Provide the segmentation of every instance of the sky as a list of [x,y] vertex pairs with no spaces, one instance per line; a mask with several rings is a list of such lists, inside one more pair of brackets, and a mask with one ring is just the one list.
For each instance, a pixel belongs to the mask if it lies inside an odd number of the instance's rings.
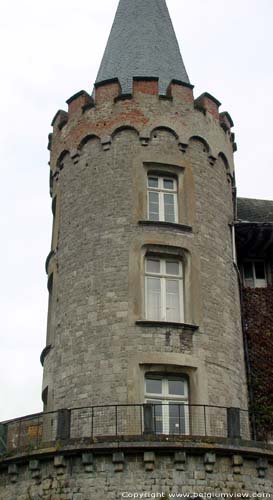
[[[50,122],[58,109],[67,109],[66,100],[81,89],[91,92],[110,30],[118,0],[82,0],[78,2],[70,0],[3,0],[1,4],[0,29],[1,76],[0,81],[1,113],[0,128],[1,180],[2,184],[0,220],[1,236],[0,256],[2,265],[1,280],[0,381],[0,421],[41,411],[41,394],[42,370],[39,359],[46,337],[47,293],[44,263],[50,249],[52,217],[50,206],[47,137],[51,130]],[[238,151],[235,156],[238,196],[268,199],[272,199],[273,171],[272,165],[273,151],[271,126],[273,111],[273,67],[272,63],[273,37],[273,1],[267,0],[167,0],[169,9],[191,83],[195,85],[195,97],[207,91],[223,103],[221,110],[229,112],[233,119]]]

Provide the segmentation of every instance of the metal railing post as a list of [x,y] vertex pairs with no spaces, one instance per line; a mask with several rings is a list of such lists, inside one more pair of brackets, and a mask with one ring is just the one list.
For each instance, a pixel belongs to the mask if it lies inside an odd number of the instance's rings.
[[57,439],[63,440],[68,439],[70,438],[71,424],[71,410],[67,409],[62,409],[64,410],[58,410],[57,421]]
[[[180,404],[178,404],[179,418],[179,435],[181,435],[181,409]],[[185,413],[185,410],[184,411]]]
[[227,408],[227,424],[228,438],[235,438],[240,439],[241,437],[240,412],[240,408]]
[[204,426],[205,436],[207,436],[207,421],[206,410],[206,406],[204,406]]
[[93,439],[94,433],[94,407],[92,407],[91,420],[91,436]]
[[38,414],[37,428],[36,435],[36,447],[38,447],[39,443],[40,426],[40,418]]
[[151,404],[145,404],[143,405],[144,421],[144,434],[151,434],[155,432],[154,422],[153,415],[153,405]]
[[7,424],[0,424],[0,455],[6,453],[7,449]]
[[18,437],[17,444],[17,449],[21,448],[20,447],[21,441],[21,433],[22,421],[20,418],[19,423]]

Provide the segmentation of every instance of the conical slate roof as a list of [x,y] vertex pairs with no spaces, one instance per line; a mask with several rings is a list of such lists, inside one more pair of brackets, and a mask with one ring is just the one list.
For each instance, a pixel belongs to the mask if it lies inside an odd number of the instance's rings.
[[122,93],[130,93],[132,89],[132,83],[133,77],[159,77],[160,93],[165,94],[169,83],[174,79],[186,83],[190,83],[181,55],[176,37],[165,0],[120,0],[114,21],[96,81],[98,83],[115,78],[119,79],[122,89]]

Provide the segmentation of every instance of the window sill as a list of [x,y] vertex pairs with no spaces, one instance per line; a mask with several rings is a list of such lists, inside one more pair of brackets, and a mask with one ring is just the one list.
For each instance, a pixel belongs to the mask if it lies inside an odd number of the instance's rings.
[[141,320],[139,320],[135,322],[137,326],[149,327],[172,328],[181,329],[181,330],[194,332],[194,331],[198,330],[199,326],[198,325],[182,323],[173,322],[161,321]]
[[191,233],[192,231],[192,226],[176,223],[161,221],[141,220],[140,220],[139,223],[141,225],[160,227],[168,229],[174,229],[178,230],[182,232],[187,232]]

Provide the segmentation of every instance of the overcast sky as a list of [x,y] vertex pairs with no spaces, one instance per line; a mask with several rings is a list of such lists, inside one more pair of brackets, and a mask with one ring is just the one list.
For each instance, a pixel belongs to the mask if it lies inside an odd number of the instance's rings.
[[[1,8],[0,29],[1,65],[0,93],[1,97],[1,205],[1,289],[0,420],[40,411],[42,407],[40,395],[42,371],[39,360],[40,353],[45,344],[47,305],[46,277],[44,269],[45,259],[50,249],[51,229],[51,215],[48,182],[49,175],[47,141],[51,121],[58,108],[67,109],[65,102],[70,96],[82,89],[91,92],[116,9],[118,0],[82,0],[78,2],[70,0],[3,0]],[[195,86],[195,97],[207,90],[223,103],[221,110],[227,110],[233,118],[238,148],[235,158],[238,196],[272,199],[273,170],[272,161],[273,70],[272,65],[273,33],[273,0],[167,0],[186,67],[191,81]]]

